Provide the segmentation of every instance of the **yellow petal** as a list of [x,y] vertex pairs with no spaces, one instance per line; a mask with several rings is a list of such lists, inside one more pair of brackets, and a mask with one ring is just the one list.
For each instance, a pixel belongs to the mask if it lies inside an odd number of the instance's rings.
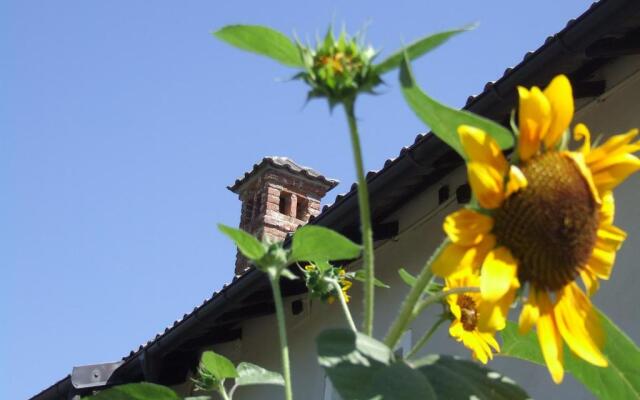
[[498,302],[512,287],[512,281],[516,278],[517,270],[517,262],[506,247],[498,247],[488,253],[482,265],[481,276],[481,292],[483,300],[490,302]]
[[518,278],[514,278],[511,285],[511,289],[497,302],[479,301],[477,307],[479,316],[478,325],[478,329],[482,331],[500,331],[506,327],[506,321],[512,304],[515,299],[516,291],[519,286]]
[[531,288],[527,301],[524,305],[521,312],[519,319],[519,330],[520,334],[525,334],[530,331],[533,326],[537,323],[540,313],[537,303],[536,299],[537,295],[535,289]]
[[593,177],[592,172],[586,164],[584,155],[582,153],[574,152],[562,152],[562,155],[574,163],[574,164],[578,169],[587,184],[594,199],[597,204],[601,204],[602,201],[600,195],[601,192],[598,188],[594,181]]
[[464,273],[467,271],[474,271],[479,268],[487,254],[495,245],[495,237],[488,233],[479,244],[472,246],[461,246],[454,244],[447,245],[443,251],[438,256],[432,265],[432,270],[435,275],[445,278],[450,277],[457,273]]
[[527,179],[521,170],[517,166],[513,165],[509,169],[509,180],[507,184],[506,191],[506,197],[507,197],[516,192],[527,187],[528,182]]
[[537,323],[537,333],[540,346],[545,362],[553,380],[557,384],[562,382],[564,373],[563,362],[563,346],[560,334],[557,330],[554,319],[552,306],[546,293],[541,293],[538,299],[540,310],[540,314]]
[[564,340],[572,351],[577,355],[587,361],[597,366],[605,367],[609,364],[600,350],[604,337],[598,318],[594,311],[588,298],[577,286],[574,282],[564,287],[559,293],[557,303],[554,308],[554,316],[558,329]]
[[452,242],[459,245],[466,246],[474,245],[480,243],[484,237],[490,232],[493,227],[493,219],[489,216],[467,209],[462,209],[447,216],[444,221],[443,228]]
[[480,332],[478,333],[480,337],[482,341],[484,341],[497,352],[499,352],[500,351],[500,347],[494,336],[494,334],[486,332]]
[[622,244],[626,238],[626,232],[619,228],[613,225],[604,225],[599,227],[597,231],[596,247],[603,249],[607,249],[613,251],[619,250]]
[[615,214],[615,202],[614,197],[612,191],[606,191],[601,196],[602,204],[599,210],[600,225],[610,225],[613,223]]
[[487,164],[471,162],[467,165],[469,183],[480,205],[486,209],[494,209],[499,207],[504,199],[504,174]]
[[606,159],[595,165],[592,169],[593,179],[596,186],[600,191],[609,191],[615,188],[621,183],[630,175],[640,170],[640,159],[632,154],[625,153]]
[[545,134],[551,121],[551,111],[550,104],[548,100],[539,88],[533,87],[530,91],[523,87],[518,87],[519,99],[519,109],[518,113],[519,121],[519,126],[518,151],[521,160],[526,161],[538,152],[540,145],[540,141]]
[[593,296],[599,288],[599,282],[596,275],[587,264],[583,269],[580,270],[580,275],[589,296]]
[[591,146],[591,136],[587,126],[579,122],[574,129],[574,140],[578,141],[585,140],[579,151],[584,155],[590,154]]
[[485,164],[492,167],[498,171],[504,176],[506,172],[508,164],[506,159],[502,153],[501,149],[492,137],[482,130],[468,125],[459,125],[458,131],[464,151],[468,158],[469,162]]
[[544,142],[547,149],[554,148],[561,136],[568,127],[573,117],[574,111],[574,104],[571,85],[568,79],[565,75],[557,75],[544,90],[544,94],[548,100],[551,107],[551,121],[549,128],[544,137]]
[[624,153],[633,153],[637,145],[628,145],[639,133],[638,129],[632,129],[624,134],[614,135],[601,145],[590,151],[586,158],[586,162],[590,165],[595,163],[612,155]]

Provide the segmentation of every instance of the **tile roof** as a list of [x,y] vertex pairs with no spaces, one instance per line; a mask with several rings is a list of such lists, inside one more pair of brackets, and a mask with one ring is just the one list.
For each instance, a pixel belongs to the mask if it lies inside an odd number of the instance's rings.
[[267,167],[286,170],[292,173],[301,174],[309,179],[313,180],[325,185],[330,189],[334,188],[339,182],[336,180],[328,178],[318,172],[312,168],[300,165],[290,158],[279,156],[266,156],[258,163],[254,164],[252,169],[236,180],[234,184],[228,187],[228,189],[235,193],[260,170]]

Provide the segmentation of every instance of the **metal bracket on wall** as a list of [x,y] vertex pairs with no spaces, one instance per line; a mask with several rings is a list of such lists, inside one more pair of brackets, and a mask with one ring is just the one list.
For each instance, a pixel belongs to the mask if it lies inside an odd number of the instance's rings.
[[124,363],[123,361],[116,362],[81,366],[73,367],[71,375],[71,382],[74,388],[78,389],[105,386],[114,371]]

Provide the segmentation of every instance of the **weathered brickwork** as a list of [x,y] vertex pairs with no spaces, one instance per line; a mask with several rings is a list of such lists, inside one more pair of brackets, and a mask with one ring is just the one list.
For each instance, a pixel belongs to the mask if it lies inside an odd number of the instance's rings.
[[[240,228],[260,238],[275,241],[284,240],[288,234],[294,231],[300,226],[308,222],[311,216],[317,216],[320,212],[321,207],[320,202],[325,193],[335,186],[337,182],[329,180],[311,170],[303,169],[299,171],[289,168],[284,168],[264,162],[259,164],[230,190],[236,192],[242,202],[240,222]],[[250,265],[247,259],[238,252],[236,259],[235,274],[240,275],[247,271]],[[309,170],[319,177],[309,174]]]

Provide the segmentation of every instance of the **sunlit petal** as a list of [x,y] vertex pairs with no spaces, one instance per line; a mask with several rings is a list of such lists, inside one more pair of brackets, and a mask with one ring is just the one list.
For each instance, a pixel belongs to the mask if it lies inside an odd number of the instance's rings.
[[463,209],[450,214],[446,217],[444,222],[443,227],[449,238],[453,243],[464,246],[474,245],[480,243],[485,236],[490,232],[493,226],[493,219],[489,216],[467,209]]
[[526,188],[528,182],[525,176],[518,166],[512,165],[509,171],[509,179],[506,190],[506,197],[507,197],[516,192],[525,188]]
[[557,75],[544,90],[544,94],[547,98],[551,106],[551,122],[548,130],[544,138],[545,147],[548,149],[554,148],[562,134],[567,130],[574,114],[574,103],[571,85],[568,79],[565,75]]
[[458,129],[458,133],[460,137],[464,150],[470,162],[485,164],[492,167],[504,176],[508,167],[508,163],[496,141],[483,130],[467,125],[461,125]]
[[480,205],[487,209],[494,209],[500,206],[504,198],[504,174],[503,174],[488,164],[471,162],[467,166],[469,182],[473,192],[477,198]]
[[472,246],[462,246],[454,244],[448,244],[436,259],[432,265],[432,270],[435,275],[446,278],[452,276],[453,274],[462,272],[469,270],[473,271],[478,269],[482,263],[486,255],[495,245],[495,237],[488,233],[478,245]]
[[540,310],[536,328],[539,342],[545,362],[554,382],[558,384],[562,382],[564,374],[563,361],[563,344],[560,334],[557,329],[555,324],[552,305],[546,293],[542,293],[538,299]]
[[523,87],[518,87],[519,101],[519,108],[518,112],[519,122],[518,152],[521,160],[526,161],[538,152],[541,140],[545,134],[551,122],[551,107],[549,101],[539,88],[533,87],[530,91]]
[[488,253],[482,265],[481,276],[481,291],[483,300],[490,302],[498,302],[512,287],[512,283],[517,273],[517,262],[506,247],[498,247]]
[[554,316],[559,331],[570,349],[577,355],[587,361],[597,366],[604,367],[609,364],[600,349],[604,336],[596,315],[587,296],[573,283],[564,287],[558,296],[557,304],[554,308]]
[[530,291],[528,299],[524,305],[519,318],[519,330],[520,334],[524,334],[530,331],[533,326],[537,323],[540,313],[540,311],[538,307],[536,298],[537,296],[536,290],[532,288]]

